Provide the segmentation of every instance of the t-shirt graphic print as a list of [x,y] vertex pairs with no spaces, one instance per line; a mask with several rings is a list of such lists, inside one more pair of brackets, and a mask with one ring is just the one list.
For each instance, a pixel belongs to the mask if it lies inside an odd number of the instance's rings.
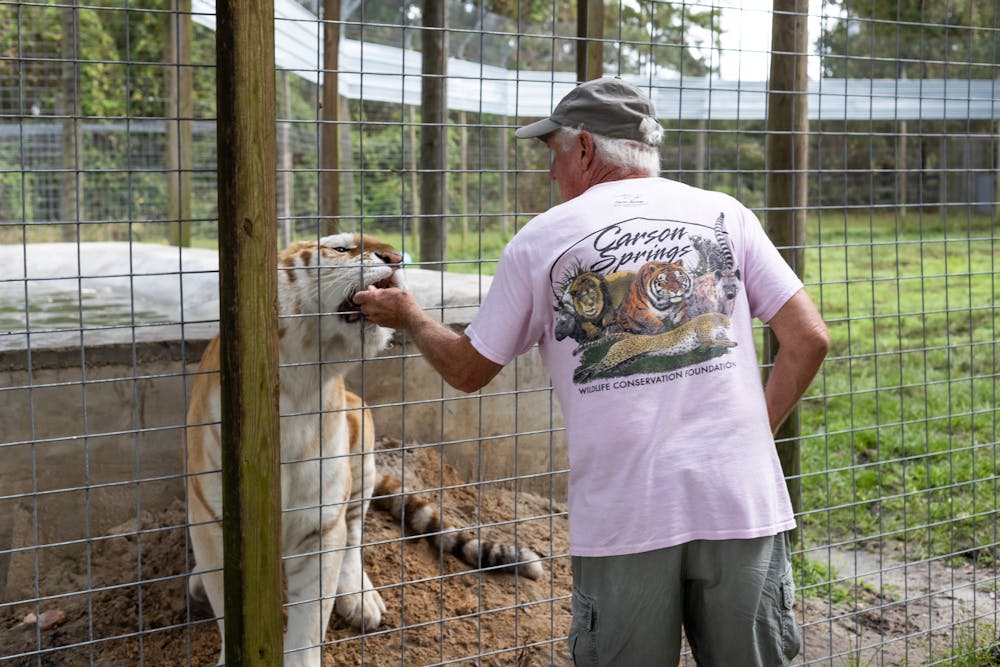
[[731,334],[731,314],[743,284],[729,243],[724,214],[720,213],[712,226],[675,220],[638,217],[610,224],[582,238],[562,253],[549,271],[555,307],[554,340],[576,345],[572,353],[580,359],[572,378],[577,385],[603,378],[670,371],[724,355],[737,345]]

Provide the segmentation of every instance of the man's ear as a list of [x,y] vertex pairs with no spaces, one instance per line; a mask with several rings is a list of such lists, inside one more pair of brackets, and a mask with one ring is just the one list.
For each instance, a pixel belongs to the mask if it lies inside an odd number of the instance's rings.
[[595,151],[595,144],[592,135],[586,131],[582,131],[576,136],[579,143],[578,147],[580,151],[580,155],[582,166],[584,170],[588,169],[591,165],[594,159]]

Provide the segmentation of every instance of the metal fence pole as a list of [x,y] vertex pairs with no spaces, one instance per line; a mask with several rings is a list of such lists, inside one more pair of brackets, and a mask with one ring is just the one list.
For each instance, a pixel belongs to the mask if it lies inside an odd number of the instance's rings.
[[279,665],[282,659],[281,570],[279,538],[280,514],[276,243],[276,140],[273,2],[248,3],[226,0],[218,4],[217,60],[219,244],[222,413],[225,616],[225,650],[229,665]]

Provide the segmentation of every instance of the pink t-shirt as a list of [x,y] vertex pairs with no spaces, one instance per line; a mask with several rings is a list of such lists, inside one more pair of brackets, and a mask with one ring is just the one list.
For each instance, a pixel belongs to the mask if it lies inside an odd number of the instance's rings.
[[504,365],[537,344],[560,400],[567,426],[570,470],[569,489],[570,553],[581,557],[636,553],[700,539],[754,538],[792,529],[795,523],[769,425],[751,326],[754,316],[766,323],[802,285],[766,236],[756,216],[732,197],[656,177],[602,183],[532,219],[506,247],[490,290],[466,332],[476,349],[490,360]]

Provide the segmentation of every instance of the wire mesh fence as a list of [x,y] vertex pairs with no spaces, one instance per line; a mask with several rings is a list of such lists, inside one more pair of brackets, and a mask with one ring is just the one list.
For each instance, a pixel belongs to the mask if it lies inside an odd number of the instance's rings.
[[[0,664],[212,664],[220,647],[215,615],[191,586],[191,529],[212,520],[190,516],[188,430],[197,401],[198,362],[218,328],[216,159],[215,6],[207,0],[163,0],[138,6],[121,2],[0,3],[0,373]],[[800,469],[788,478],[801,489],[794,563],[803,646],[796,664],[997,664],[998,203],[998,7],[985,1],[913,2],[808,2],[808,200],[801,272],[830,329],[833,348],[799,411]],[[533,215],[558,202],[543,147],[513,140],[514,128],[544,116],[578,78],[578,53],[595,50],[604,74],[621,75],[650,93],[666,131],[661,153],[663,176],[734,195],[768,221],[767,98],[774,7],[767,1],[561,3],[550,0],[448,3],[440,26],[425,26],[427,2],[275,1],[279,244],[313,241],[334,231],[357,231],[393,245],[405,259],[410,289],[454,328],[466,324],[483,297],[504,245]],[[407,341],[400,337],[377,358],[341,357],[283,363],[283,370],[325,379],[339,375],[372,409],[377,474],[399,478],[447,523],[444,535],[471,535],[530,548],[542,556],[537,579],[462,563],[437,541],[402,532],[388,502],[370,507],[361,535],[366,572],[386,605],[379,626],[357,629],[336,612],[322,644],[325,664],[569,664],[570,580],[565,507],[568,465],[561,413],[536,352],[521,358],[479,394],[464,395],[445,386]],[[444,122],[434,118],[420,94],[428,79],[445,83]],[[331,412],[283,412],[283,427],[316,428]],[[425,73],[428,37],[448,55],[445,74]],[[576,11],[589,6],[592,21],[584,34]],[[436,130],[439,153],[427,152]]]

